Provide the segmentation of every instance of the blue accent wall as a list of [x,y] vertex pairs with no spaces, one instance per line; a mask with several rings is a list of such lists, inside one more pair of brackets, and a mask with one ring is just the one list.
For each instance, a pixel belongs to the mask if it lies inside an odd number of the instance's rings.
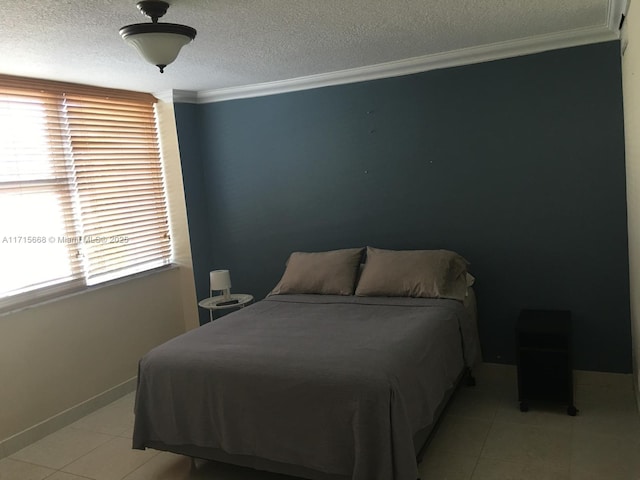
[[[189,104],[175,105],[176,126],[178,130],[183,179],[187,209],[188,224],[197,298],[203,299],[209,296],[209,273],[213,261],[211,245],[212,230],[209,214],[207,190],[209,187],[203,174],[206,157],[202,152],[205,145],[200,133],[205,131],[199,127],[201,110],[198,106]],[[208,313],[199,308],[200,322],[202,324],[209,320]]]
[[514,326],[521,308],[569,309],[574,313],[574,365],[579,369],[630,372],[631,358],[623,121],[619,42],[610,42],[413,75],[262,97],[199,105],[175,105],[198,295],[207,296],[208,270],[227,267],[232,274],[233,291],[264,297],[279,279],[291,251],[317,251],[366,245],[396,249],[444,248],[458,251],[472,263],[470,271],[476,276],[481,339],[485,361],[515,363]]

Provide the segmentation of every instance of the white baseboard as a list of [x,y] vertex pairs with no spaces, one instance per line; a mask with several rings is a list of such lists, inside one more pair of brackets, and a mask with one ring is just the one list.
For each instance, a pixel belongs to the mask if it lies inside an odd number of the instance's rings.
[[68,409],[22,431],[6,439],[0,441],[0,459],[4,458],[58,430],[103,407],[129,393],[135,390],[136,386],[137,377],[134,377],[110,389],[84,401]]

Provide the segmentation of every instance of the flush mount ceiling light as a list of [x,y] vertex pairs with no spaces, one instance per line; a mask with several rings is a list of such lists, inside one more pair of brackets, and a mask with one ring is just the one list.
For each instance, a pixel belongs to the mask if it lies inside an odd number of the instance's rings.
[[119,32],[123,39],[137,50],[146,61],[157,66],[162,74],[165,67],[174,61],[183,46],[191,42],[195,37],[197,32],[194,28],[183,25],[168,23],[158,23],[158,19],[165,14],[169,6],[168,2],[153,0],[145,0],[137,3],[137,7],[142,13],[151,18],[152,23],[142,23],[129,25],[121,28]]

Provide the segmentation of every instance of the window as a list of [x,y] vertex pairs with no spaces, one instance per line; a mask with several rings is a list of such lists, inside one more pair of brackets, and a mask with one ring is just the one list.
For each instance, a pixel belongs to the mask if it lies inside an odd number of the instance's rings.
[[145,94],[18,78],[0,75],[0,272],[0,308],[88,285],[92,285],[167,264],[172,258],[163,178],[157,134],[154,97]]

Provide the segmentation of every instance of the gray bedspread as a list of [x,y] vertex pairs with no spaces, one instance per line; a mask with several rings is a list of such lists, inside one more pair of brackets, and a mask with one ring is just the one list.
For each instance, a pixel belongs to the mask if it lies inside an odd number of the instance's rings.
[[[415,480],[418,475],[412,435],[432,422],[435,410],[464,367],[464,357],[460,331],[470,331],[468,314],[459,301],[405,298],[372,298],[308,295],[275,295],[182,335],[150,351],[140,360],[133,441],[134,448],[142,449],[157,441],[169,447],[189,445],[220,449],[231,454],[248,455],[360,480]],[[476,339],[464,337],[465,349],[471,352]]]

